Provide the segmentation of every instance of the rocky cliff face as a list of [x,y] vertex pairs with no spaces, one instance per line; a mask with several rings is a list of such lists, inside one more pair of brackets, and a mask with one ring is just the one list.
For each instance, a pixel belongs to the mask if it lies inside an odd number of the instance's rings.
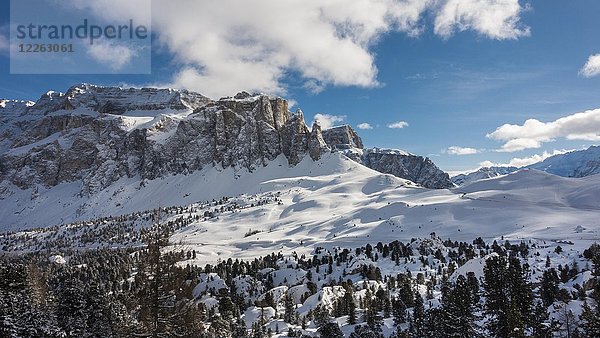
[[4,149],[0,159],[0,180],[24,189],[40,185],[51,187],[63,182],[83,181],[82,194],[89,194],[99,191],[121,178],[139,176],[141,183],[169,174],[187,173],[209,166],[245,168],[251,171],[283,154],[293,166],[308,153],[314,160],[330,148],[325,144],[319,127],[308,130],[301,111],[291,115],[285,100],[262,95],[239,94],[234,97],[214,101],[195,93],[165,89],[126,89],[85,85],[77,85],[64,94],[51,92],[44,95],[34,105],[19,108],[8,117],[0,130],[0,141]]
[[337,127],[331,128],[323,131],[323,137],[327,144],[334,149],[336,148],[343,149],[354,148],[363,149],[363,145],[362,140],[356,132],[348,125],[345,125]]
[[350,126],[343,126],[322,131],[318,125],[307,127],[302,110],[290,114],[287,102],[282,98],[242,93],[215,101],[196,93],[180,90],[147,88],[139,89],[127,89],[80,84],[71,88],[65,93],[47,92],[36,103],[1,100],[0,106],[0,198],[7,193],[11,185],[21,189],[52,187],[64,182],[82,182],[80,194],[90,195],[102,190],[124,177],[139,177],[140,184],[168,175],[190,173],[206,167],[220,166],[226,168],[254,170],[265,165],[279,156],[284,156],[292,167],[308,156],[317,161],[325,151],[342,151],[356,161],[376,170],[410,180],[429,188],[446,188],[452,185],[446,174],[442,172],[428,159],[402,152],[374,150],[364,150],[362,140]]
[[395,176],[407,179],[419,184],[426,188],[439,189],[450,188],[454,186],[450,179],[449,175],[441,170],[428,158],[407,153],[402,151],[373,148],[365,150],[362,157],[363,163],[365,166],[383,173],[391,174]]

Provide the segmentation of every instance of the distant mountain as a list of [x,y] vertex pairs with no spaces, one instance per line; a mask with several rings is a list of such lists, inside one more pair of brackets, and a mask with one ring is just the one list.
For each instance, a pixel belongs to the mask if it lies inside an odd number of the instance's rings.
[[[566,177],[584,177],[600,173],[600,146],[592,146],[585,150],[574,151],[549,157],[543,161],[522,168],[526,168],[535,169],[559,176]],[[469,173],[456,175],[451,178],[452,182],[459,187],[479,180],[491,178],[512,173],[521,168],[511,167],[493,166],[495,167],[484,167]]]
[[600,146],[592,146],[585,150],[574,151],[563,154],[555,155],[544,160],[526,167],[543,171],[560,176],[567,177],[583,177],[598,174],[600,173]]
[[494,166],[492,167],[482,167],[476,171],[464,174],[460,174],[452,177],[451,180],[455,185],[459,186],[471,183],[479,180],[493,178],[495,177],[512,173],[519,169],[516,167],[508,167]]

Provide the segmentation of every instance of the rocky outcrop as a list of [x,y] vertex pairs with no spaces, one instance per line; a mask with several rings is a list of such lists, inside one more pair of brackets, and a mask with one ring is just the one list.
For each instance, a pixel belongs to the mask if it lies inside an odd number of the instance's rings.
[[419,184],[424,187],[434,189],[439,189],[450,188],[454,186],[450,179],[449,175],[441,170],[428,158],[394,150],[384,150],[375,148],[365,150],[363,156],[363,164],[368,167],[383,173],[390,174],[402,178],[407,179]]
[[330,150],[330,148],[325,141],[323,137],[321,127],[317,123],[313,123],[312,130],[308,142],[308,152],[312,160],[316,160],[320,159],[321,155],[326,152]]
[[354,148],[363,149],[363,144],[362,140],[356,132],[348,125],[345,125],[337,127],[331,128],[323,131],[323,137],[325,141],[331,148],[336,149],[343,149]]

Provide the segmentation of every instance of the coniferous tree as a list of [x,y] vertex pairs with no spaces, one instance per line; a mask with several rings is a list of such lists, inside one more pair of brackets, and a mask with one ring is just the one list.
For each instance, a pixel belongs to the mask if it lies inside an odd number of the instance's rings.
[[423,299],[420,293],[416,292],[414,297],[415,301],[414,303],[412,321],[413,319],[413,331],[416,336],[421,337],[424,335],[425,323],[425,311],[424,306]]
[[357,325],[354,327],[354,331],[350,334],[349,338],[383,338],[383,335],[379,332],[373,330],[370,326],[366,325]]
[[90,316],[87,307],[83,285],[79,280],[70,280],[65,282],[63,286],[58,290],[57,301],[58,305],[56,310],[57,318],[59,324],[66,334],[67,337],[81,337],[87,335],[90,330],[88,326],[88,317]]
[[487,325],[488,331],[492,334],[501,337],[519,337],[525,335],[526,326],[531,326],[532,322],[533,293],[531,285],[528,280],[528,266],[522,266],[518,258],[513,257],[509,258],[502,256],[493,256],[487,260],[484,269],[484,279],[486,299],[485,308],[485,312],[490,318]]
[[[205,333],[204,323],[207,319],[203,308],[193,303],[180,302],[176,306],[176,311],[177,315],[173,317],[172,328],[170,332],[173,336],[184,338],[188,338],[203,337]],[[246,336],[244,335],[234,335],[234,337],[243,338]],[[243,333],[246,334],[246,328],[244,323],[243,326]],[[234,328],[234,332],[240,334]]]
[[600,245],[594,243],[589,248],[584,251],[583,256],[593,261],[594,288],[591,294],[591,302],[586,301],[582,308],[582,312],[580,316],[584,337],[600,337]]
[[400,325],[406,322],[406,306],[400,297],[396,297],[392,302],[392,314],[394,322],[394,325],[398,331]]
[[442,308],[431,308],[426,311],[425,316],[424,335],[429,338],[444,338],[450,336],[446,330],[446,317]]
[[547,307],[549,306],[556,300],[559,293],[559,282],[560,284],[559,276],[554,268],[544,271],[541,281],[540,290],[540,297],[544,305]]
[[124,305],[117,300],[114,295],[105,293],[99,285],[92,285],[84,289],[85,306],[87,314],[87,325],[90,332],[97,336],[110,338],[130,335],[134,332],[135,325],[127,310]]
[[6,261],[0,263],[0,337],[38,337],[42,338],[65,337],[64,333],[57,325],[54,315],[50,313],[48,308],[40,307],[35,301],[29,286],[27,268],[22,264]]
[[353,288],[352,283],[353,282],[349,281],[346,285],[346,291],[343,298],[343,302],[344,302],[348,317],[348,323],[352,325],[357,323],[357,319],[356,310],[356,306],[353,293]]
[[558,322],[553,319],[551,320],[547,309],[542,302],[538,302],[534,305],[533,314],[533,321],[531,331],[533,337],[548,338],[552,337],[554,332],[558,330]]
[[477,327],[475,322],[474,307],[474,302],[472,290],[466,278],[461,274],[457,279],[455,285],[445,285],[442,289],[442,303],[443,331],[447,337],[473,337],[477,336]]
[[138,294],[140,301],[140,310],[139,317],[144,326],[142,334],[149,334],[154,338],[167,336],[169,332],[174,330],[173,325],[177,316],[176,309],[177,301],[175,293],[176,288],[173,282],[176,279],[175,274],[175,265],[177,261],[177,257],[171,253],[163,253],[162,249],[168,245],[169,233],[169,229],[160,223],[160,216],[161,210],[159,207],[154,216],[154,224],[148,236],[147,247],[144,253],[143,259],[140,259],[141,266],[137,269],[141,272],[137,275],[141,280],[138,281],[143,285]]
[[[230,322],[220,317],[215,317],[212,321],[207,334],[211,338],[213,337],[218,338],[227,338],[232,337]],[[257,325],[257,328],[259,328],[261,337],[264,336],[264,327],[261,325]]]
[[296,313],[294,301],[291,295],[287,294],[285,294],[283,298],[284,298],[284,321],[288,323],[293,323],[295,316],[295,311]]
[[317,306],[314,310],[313,312],[313,316],[314,322],[317,327],[321,327],[331,322],[331,316],[328,310],[321,306]]
[[414,294],[412,290],[410,278],[407,278],[409,277],[403,275],[398,281],[399,283],[399,296],[403,302],[404,302],[405,306],[409,308],[414,306]]
[[583,333],[585,337],[600,337],[600,312],[597,306],[591,307],[587,302],[583,304],[581,316],[580,317],[582,324]]
[[344,336],[338,324],[334,322],[330,322],[321,326],[317,331],[320,335],[321,338],[344,338]]

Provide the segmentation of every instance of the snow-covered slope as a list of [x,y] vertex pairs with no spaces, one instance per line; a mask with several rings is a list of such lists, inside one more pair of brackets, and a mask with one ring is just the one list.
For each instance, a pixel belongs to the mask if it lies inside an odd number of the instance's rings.
[[[212,209],[200,209],[189,214],[195,221],[174,233],[173,242],[195,249],[201,262],[211,262],[232,257],[248,259],[275,251],[307,253],[318,246],[329,248],[340,246],[351,247],[395,239],[406,241],[419,237],[427,237],[433,232],[444,238],[469,241],[481,236],[486,239],[539,239],[552,240],[579,239],[592,240],[600,237],[600,175],[578,179],[563,178],[535,170],[522,170],[509,175],[481,181],[452,190],[432,190],[419,187],[408,181],[373,171],[338,153],[331,153],[314,162],[307,157],[294,167],[290,167],[282,156],[262,169],[252,172],[213,168],[186,175],[178,175],[147,182],[143,187],[133,178],[123,178],[114,187],[90,197],[77,195],[77,186],[67,183],[46,191],[25,191],[2,202],[8,207],[0,210],[3,229],[23,229],[40,225],[46,226],[103,216],[127,214],[160,206],[187,205],[224,196],[237,196],[237,203],[247,207],[218,213],[207,218],[205,212]],[[261,204],[255,201],[275,196],[281,202]],[[173,215],[163,221],[174,221],[180,215]]]
[[548,158],[541,162],[528,166],[530,168],[541,170],[546,172],[565,177],[583,177],[600,173],[600,146],[592,146],[585,150],[568,152],[568,153],[556,155]]
[[[600,234],[598,218],[600,211],[600,177],[568,179],[532,170],[520,171],[514,174],[483,181],[455,190],[432,190],[407,186],[393,177],[365,171],[359,167],[345,167],[351,163],[339,157],[340,167],[347,172],[317,177],[291,177],[268,182],[271,187],[279,186],[282,203],[220,216],[187,228],[175,236],[175,241],[191,245],[205,259],[210,261],[227,257],[250,257],[278,249],[287,252],[308,250],[315,246],[330,248],[337,246],[356,246],[366,242],[374,243],[394,239],[407,241],[412,238],[427,237],[433,232],[444,238],[469,241],[477,237],[489,239],[542,239],[553,240],[576,239],[596,239]],[[261,233],[248,237],[243,237],[250,229]]]

